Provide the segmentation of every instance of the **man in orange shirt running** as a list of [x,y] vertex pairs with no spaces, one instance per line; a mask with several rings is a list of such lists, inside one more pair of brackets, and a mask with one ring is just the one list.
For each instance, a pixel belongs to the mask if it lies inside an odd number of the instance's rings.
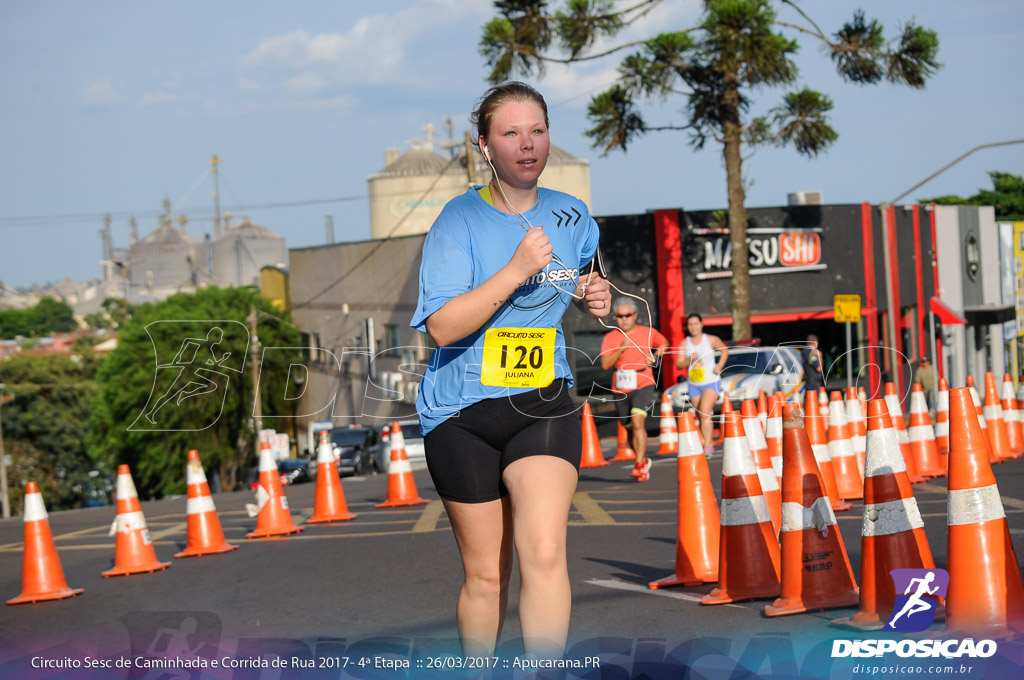
[[618,329],[605,334],[601,349],[601,365],[604,370],[614,369],[612,392],[620,396],[615,402],[618,415],[626,428],[632,430],[632,447],[638,457],[633,474],[640,482],[649,480],[651,462],[646,455],[647,438],[645,420],[655,405],[655,379],[652,368],[668,346],[668,341],[658,330],[637,324],[638,307],[632,299],[624,297],[617,300],[612,304]]

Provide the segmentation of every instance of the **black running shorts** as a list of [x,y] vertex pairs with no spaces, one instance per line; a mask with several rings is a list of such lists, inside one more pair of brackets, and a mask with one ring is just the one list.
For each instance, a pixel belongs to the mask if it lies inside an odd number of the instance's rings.
[[631,427],[633,414],[642,414],[645,418],[650,415],[653,410],[655,402],[654,385],[650,385],[622,394],[615,394],[615,405],[617,415],[624,427]]
[[518,459],[535,455],[550,455],[565,459],[579,471],[582,448],[582,433],[579,409],[570,396],[565,379],[556,379],[550,386],[506,397],[486,399],[468,406],[433,429],[424,438],[425,457],[432,480],[439,495],[446,500],[468,503],[478,503],[496,500],[509,494],[502,480],[503,469]]

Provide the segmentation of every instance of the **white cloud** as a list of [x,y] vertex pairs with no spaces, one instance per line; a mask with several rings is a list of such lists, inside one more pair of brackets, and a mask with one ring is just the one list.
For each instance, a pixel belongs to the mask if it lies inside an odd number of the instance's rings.
[[109,80],[101,80],[88,83],[83,90],[83,97],[86,104],[94,106],[108,106],[118,103],[122,98],[120,94]]

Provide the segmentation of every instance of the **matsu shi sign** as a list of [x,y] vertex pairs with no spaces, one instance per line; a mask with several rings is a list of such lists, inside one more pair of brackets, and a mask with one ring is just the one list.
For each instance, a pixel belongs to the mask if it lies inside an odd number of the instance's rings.
[[[791,230],[776,228],[748,228],[748,241],[750,276],[826,269],[827,265],[821,262],[821,229]],[[729,229],[693,229],[687,236],[688,243],[684,250],[697,270],[695,278],[701,280],[732,277],[732,255]]]

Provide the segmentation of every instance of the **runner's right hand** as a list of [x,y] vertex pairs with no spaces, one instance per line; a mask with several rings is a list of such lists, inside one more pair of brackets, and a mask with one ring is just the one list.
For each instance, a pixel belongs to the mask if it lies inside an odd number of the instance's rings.
[[520,277],[524,281],[539,272],[552,261],[553,247],[545,234],[542,227],[536,227],[528,230],[516,249],[510,261],[510,265],[515,268]]

